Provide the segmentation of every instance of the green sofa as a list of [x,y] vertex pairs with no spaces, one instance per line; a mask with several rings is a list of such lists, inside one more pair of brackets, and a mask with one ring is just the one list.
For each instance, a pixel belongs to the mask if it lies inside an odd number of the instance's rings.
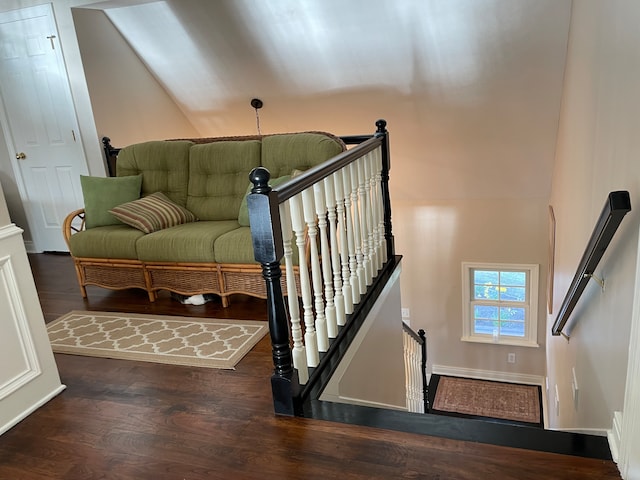
[[345,150],[345,144],[337,137],[319,131],[259,136],[153,141],[122,147],[117,156],[116,177],[82,177],[86,208],[68,214],[62,231],[74,261],[82,296],[87,297],[86,284],[112,289],[139,288],[147,291],[150,301],[154,301],[158,290],[166,290],[184,295],[212,293],[221,296],[224,307],[228,305],[230,295],[240,293],[265,298],[266,293],[260,265],[255,261],[245,199],[251,186],[247,176],[254,167],[264,166],[271,172],[272,186],[288,180],[293,173],[320,164]]

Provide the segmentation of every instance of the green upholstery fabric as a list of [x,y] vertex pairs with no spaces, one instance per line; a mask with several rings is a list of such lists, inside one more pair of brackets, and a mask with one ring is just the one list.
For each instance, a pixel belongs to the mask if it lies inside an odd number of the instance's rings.
[[214,243],[218,237],[230,231],[239,228],[236,220],[229,221],[202,221],[185,224],[148,234],[139,239],[136,245],[139,259],[143,261],[156,262],[215,262]]
[[257,263],[254,256],[251,232],[249,227],[241,227],[219,237],[215,243],[215,260],[220,263],[229,263],[252,264]]
[[[254,255],[251,232],[249,227],[240,227],[230,232],[220,236],[215,243],[215,260],[219,263],[228,263],[257,264]],[[294,266],[298,264],[298,248],[292,243],[293,259]],[[284,266],[284,257],[280,264]]]
[[79,232],[71,236],[69,240],[71,254],[76,257],[102,258],[121,259],[137,259],[136,242],[146,234],[136,229],[125,225],[115,225],[98,227]]
[[186,207],[201,220],[237,220],[240,205],[245,194],[250,170],[260,165],[260,157],[261,145],[259,140],[247,140],[243,141],[224,141],[195,145],[190,149],[190,173],[187,202]]
[[85,227],[89,229],[102,226],[123,224],[122,222],[108,212],[112,208],[120,204],[137,199],[140,195],[142,176],[138,175],[117,178],[111,177],[93,177],[81,175],[80,178],[84,199],[85,217]]
[[119,176],[143,174],[142,188],[141,195],[145,196],[154,192],[161,191],[173,201],[182,206],[186,206],[189,171],[189,150],[193,143],[189,141],[153,141],[127,146],[119,152],[116,167],[116,175]]
[[[250,181],[241,203],[239,212],[238,217],[238,221],[241,226],[250,226],[249,217],[247,198],[253,188],[253,183]],[[273,179],[269,182],[270,186],[274,188],[287,181],[291,179],[291,175],[284,175],[284,176]]]
[[[106,210],[156,192],[161,192],[174,202],[192,212],[200,221],[166,228],[147,234],[123,224],[92,228],[74,235],[70,239],[71,253],[77,257],[136,259],[148,262],[181,262],[190,263],[207,262],[255,264],[247,207],[240,208],[247,194],[248,176],[251,170],[261,164],[269,170],[272,178],[271,185],[275,187],[289,179],[293,171],[307,169],[323,162],[345,150],[345,146],[339,139],[319,133],[265,135],[262,139],[227,140],[198,144],[188,141],[154,141],[131,145],[122,149],[118,156],[116,181],[142,173],[142,181],[134,198],[118,199]],[[294,259],[298,256],[294,245]],[[88,212],[86,222],[90,225]],[[119,221],[112,216],[114,223]]]
[[345,150],[344,144],[337,139],[320,133],[296,133],[292,134],[281,134],[265,136],[262,140],[262,165],[270,171],[272,179],[286,175],[290,175],[295,169],[306,170],[329,159]]

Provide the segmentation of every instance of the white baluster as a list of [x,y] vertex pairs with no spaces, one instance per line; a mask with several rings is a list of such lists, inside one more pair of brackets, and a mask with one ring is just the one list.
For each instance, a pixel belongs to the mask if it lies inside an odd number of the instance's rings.
[[403,331],[403,350],[404,354],[405,376],[406,394],[407,408],[410,412],[412,411],[411,404],[411,378],[410,359],[409,346],[407,337],[408,337],[407,333]]
[[350,167],[351,191],[351,199],[353,214],[354,241],[357,264],[356,268],[358,293],[363,296],[366,292],[366,282],[364,266],[364,255],[362,249],[362,230],[361,217],[359,208],[358,189],[359,184],[357,167],[356,162],[352,162],[349,166]]
[[293,235],[289,203],[288,201],[280,205],[281,228],[282,232],[286,275],[287,296],[293,344],[292,354],[294,367],[298,370],[298,378],[300,384],[306,384],[309,376],[300,320],[300,312],[293,263],[292,239]]
[[377,228],[377,224],[375,221],[375,213],[376,209],[375,198],[375,182],[371,162],[374,157],[373,152],[369,152],[364,159],[365,188],[368,208],[367,209],[367,216],[366,220],[367,224],[368,242],[368,249],[370,260],[372,275],[376,276],[379,269],[377,251],[375,247],[375,232]]
[[412,357],[411,361],[413,378],[412,379],[412,389],[413,407],[413,411],[416,412],[418,411],[417,400],[418,397],[417,392],[417,376],[418,370],[416,367],[416,362],[417,356],[416,354],[417,344],[412,337],[410,339],[412,347]]
[[316,322],[315,320],[318,346],[319,352],[327,352],[329,345],[324,303],[323,296],[323,286],[318,247],[318,227],[316,223],[315,210],[315,204],[313,188],[308,188],[302,192],[304,219],[306,223],[309,238],[312,281]]
[[375,149],[375,178],[377,187],[376,187],[378,199],[378,203],[377,207],[378,211],[378,228],[379,248],[379,256],[381,261],[381,265],[388,260],[385,234],[384,219],[384,204],[382,192],[382,153],[381,148]]
[[336,325],[339,326],[345,325],[346,320],[345,311],[345,306],[342,288],[341,268],[338,244],[337,215],[337,203],[334,186],[334,175],[324,179],[324,184],[326,196],[326,203],[328,211],[330,246],[331,268],[333,275],[333,290],[335,294],[334,302],[335,308]]
[[365,171],[364,167],[366,156],[360,158],[355,162],[358,173],[358,191],[360,211],[361,238],[363,257],[363,264],[365,280],[366,285],[371,285],[373,276],[371,262],[371,253],[369,249],[369,244],[368,240],[369,232],[368,217],[369,219],[369,205],[367,197],[366,187],[368,183],[365,176]]
[[414,358],[413,363],[414,379],[413,383],[414,387],[414,401],[415,409],[414,411],[419,412],[419,391],[418,386],[419,374],[418,359],[419,361],[418,352],[418,345],[414,340],[413,342]]
[[312,302],[312,296],[308,269],[306,261],[305,236],[305,228],[304,217],[302,211],[302,200],[298,194],[289,200],[292,226],[296,236],[296,244],[298,249],[299,263],[299,271],[301,290],[303,305],[303,312],[305,328],[304,341],[306,351],[307,363],[308,367],[316,367],[319,363],[319,356],[316,331],[315,332],[314,316]]
[[362,167],[364,171],[364,185],[367,208],[365,219],[365,223],[367,227],[367,235],[366,239],[367,243],[367,258],[369,258],[369,272],[372,278],[366,277],[369,284],[378,271],[378,261],[375,246],[374,234],[373,211],[374,211],[373,192],[371,189],[371,162],[372,152],[368,152],[362,160]]
[[349,165],[342,169],[343,177],[343,184],[344,190],[347,236],[349,263],[350,281],[352,296],[352,302],[355,306],[360,300],[360,290],[357,272],[357,266],[356,243],[354,230],[355,230],[353,217],[352,198],[351,166]]
[[320,234],[321,257],[322,277],[324,284],[324,290],[325,312],[328,338],[337,338],[337,325],[336,310],[334,302],[334,297],[331,258],[329,244],[329,238],[327,228],[327,207],[325,191],[325,184],[323,180],[313,185],[316,212]]
[[345,207],[345,197],[343,179],[343,169],[333,175],[335,191],[335,195],[337,206],[337,230],[339,238],[340,259],[342,270],[342,292],[344,303],[344,308],[345,314],[349,314],[353,313],[353,306],[354,302],[351,288],[349,264],[349,253],[347,236],[347,229]]

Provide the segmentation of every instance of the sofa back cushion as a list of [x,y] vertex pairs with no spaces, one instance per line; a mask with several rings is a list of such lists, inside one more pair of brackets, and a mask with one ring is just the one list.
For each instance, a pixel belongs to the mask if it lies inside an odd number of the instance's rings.
[[150,141],[125,147],[119,152],[116,169],[117,177],[124,176],[142,174],[142,196],[160,191],[176,203],[186,207],[189,172],[189,150],[193,143],[189,141]]
[[294,170],[306,170],[323,162],[346,150],[344,143],[338,138],[328,134],[312,132],[308,133],[297,133],[268,135],[262,138],[262,153],[261,164],[270,171],[271,178],[281,177],[285,175],[291,175]]
[[190,176],[188,186],[188,195],[186,207],[201,220],[233,220],[237,219],[241,203],[247,188],[249,174],[252,169],[260,165],[261,145],[260,140],[244,140],[240,141],[221,141],[195,145],[190,148]]

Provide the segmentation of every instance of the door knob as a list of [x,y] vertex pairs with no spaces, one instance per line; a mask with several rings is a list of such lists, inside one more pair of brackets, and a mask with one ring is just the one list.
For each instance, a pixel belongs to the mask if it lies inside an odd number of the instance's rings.
[[21,152],[16,154],[16,159],[21,160],[26,158],[26,154],[23,152]]

